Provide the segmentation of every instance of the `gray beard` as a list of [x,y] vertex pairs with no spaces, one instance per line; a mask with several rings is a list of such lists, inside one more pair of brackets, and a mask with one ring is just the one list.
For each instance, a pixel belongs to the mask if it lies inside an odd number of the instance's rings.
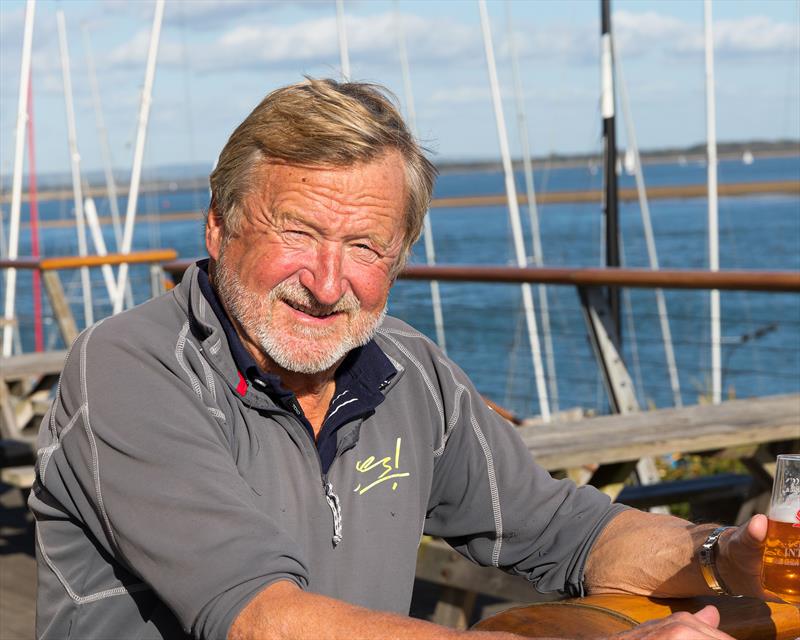
[[[384,320],[387,310],[385,306],[380,313],[370,317],[362,311],[358,299],[350,291],[333,306],[321,305],[306,288],[298,282],[281,282],[265,295],[252,292],[243,285],[236,271],[227,267],[221,254],[214,273],[217,292],[227,310],[239,323],[250,339],[254,340],[266,356],[284,370],[305,374],[318,374],[331,369],[352,350],[368,343]],[[277,332],[272,325],[272,310],[279,301],[288,301],[319,314],[335,312],[348,313],[347,331],[341,340],[322,353],[315,353],[311,350],[292,349],[285,336]],[[309,341],[322,340],[330,334],[328,330],[295,325],[293,329]]]

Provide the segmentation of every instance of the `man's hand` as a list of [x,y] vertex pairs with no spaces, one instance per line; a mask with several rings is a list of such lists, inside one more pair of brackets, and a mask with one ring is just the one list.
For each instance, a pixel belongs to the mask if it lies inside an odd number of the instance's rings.
[[707,606],[694,614],[683,612],[673,614],[665,618],[648,622],[633,629],[613,636],[613,640],[734,640],[731,636],[717,629],[720,619],[719,613],[715,607]]
[[740,526],[736,529],[724,533],[719,542],[718,568],[721,576],[728,588],[736,595],[742,595],[769,600],[781,600],[773,593],[764,591],[760,584],[763,550],[763,546],[766,538],[768,522],[767,517],[759,514],[754,516],[745,524]]

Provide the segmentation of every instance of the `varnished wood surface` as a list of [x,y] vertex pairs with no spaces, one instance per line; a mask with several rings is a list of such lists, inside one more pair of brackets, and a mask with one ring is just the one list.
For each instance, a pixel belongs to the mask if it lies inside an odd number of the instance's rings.
[[90,267],[105,265],[152,263],[174,261],[178,253],[173,249],[166,248],[131,252],[126,254],[118,253],[102,255],[74,256],[62,256],[43,258],[24,257],[15,259],[0,259],[0,268],[39,269],[43,271],[80,268],[85,266]]
[[400,273],[400,279],[449,281],[453,282],[478,282],[516,284],[521,283],[532,283],[594,287],[599,286],[618,286],[632,288],[652,288],[706,290],[713,289],[776,292],[800,292],[800,271],[770,271],[732,270],[716,271],[683,269],[675,270],[661,269],[546,267],[521,267],[481,265],[409,265]]
[[[536,267],[524,268],[504,266],[476,265],[410,265],[405,267],[398,277],[404,279],[425,281],[432,280],[455,282],[479,282],[503,284],[517,284],[524,283],[581,286],[615,286],[633,288],[666,288],[696,290],[718,289],[723,290],[774,292],[800,292],[800,272],[790,271],[779,271],[729,270],[712,272],[705,270],[660,270],[617,268],[549,267]],[[163,270],[179,280],[182,275],[198,258],[176,260],[162,265]]]
[[488,631],[505,631],[532,638],[565,637],[579,640],[617,633],[648,621],[663,618],[677,611],[697,612],[709,603],[717,607],[721,616],[720,628],[738,640],[796,640],[800,635],[800,607],[784,603],[768,603],[748,598],[711,597],[669,600],[621,595],[601,595],[549,603],[539,603],[507,610],[480,622],[475,628]]

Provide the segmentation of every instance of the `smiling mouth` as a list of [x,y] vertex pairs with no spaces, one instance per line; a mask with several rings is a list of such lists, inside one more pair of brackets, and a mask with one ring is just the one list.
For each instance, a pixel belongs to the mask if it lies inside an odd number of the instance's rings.
[[343,313],[335,309],[323,309],[310,307],[287,299],[282,299],[282,302],[297,311],[309,316],[322,319],[322,318],[326,318]]

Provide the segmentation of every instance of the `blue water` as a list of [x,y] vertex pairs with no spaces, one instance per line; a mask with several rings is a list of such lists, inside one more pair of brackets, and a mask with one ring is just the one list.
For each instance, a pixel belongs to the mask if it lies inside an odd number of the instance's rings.
[[[528,340],[517,286],[441,283],[448,352],[472,378],[483,394],[522,415],[539,412]],[[800,391],[800,295],[722,292],[723,393],[741,397]],[[719,199],[721,269],[800,270],[800,197],[769,195]],[[576,292],[570,287],[548,287],[559,408],[581,407],[604,411],[607,404],[588,343]],[[430,214],[439,263],[512,264],[514,254],[505,207],[433,209]],[[669,406],[673,404],[654,294],[651,290],[629,290],[629,312],[623,322],[625,354],[642,405]],[[694,403],[711,388],[707,291],[665,291],[684,404]],[[602,216],[597,204],[551,204],[538,207],[546,266],[599,266],[602,261],[601,244]],[[650,208],[662,268],[707,268],[706,199],[652,200]],[[139,224],[134,239],[135,248],[174,247],[182,258],[203,255],[202,225],[198,220]],[[719,166],[720,182],[800,180],[800,157],[759,159],[749,166],[737,161],[722,161]],[[435,336],[428,283],[400,281],[390,297],[390,311],[431,336]],[[438,197],[503,193],[503,176],[496,172],[441,175],[434,194]],[[537,192],[600,189],[602,177],[587,167],[536,171]],[[626,266],[646,267],[648,263],[638,203],[623,203],[620,215]],[[648,186],[705,183],[705,167],[701,164],[647,164],[644,177]],[[207,203],[207,191],[142,195],[139,212],[164,212],[200,209]],[[43,254],[60,255],[76,253],[75,229],[50,227],[42,231]],[[21,272],[19,290],[23,349],[32,350],[30,276]],[[49,202],[39,205],[42,220],[70,218],[72,202]],[[131,269],[136,301],[147,299],[149,279],[146,267]],[[61,273],[81,323],[80,285],[76,272]],[[92,277],[98,318],[109,311],[99,270]],[[50,321],[47,334],[51,346],[60,346],[55,326]],[[29,253],[29,235],[24,227],[19,254]],[[424,262],[420,242],[413,251],[412,262]],[[108,202],[97,200],[99,215],[108,214]],[[107,244],[114,246],[111,226],[104,229]],[[633,177],[621,176],[621,186],[633,186]],[[527,211],[523,206],[523,226],[528,234]],[[524,190],[523,176],[517,175],[518,190]]]

